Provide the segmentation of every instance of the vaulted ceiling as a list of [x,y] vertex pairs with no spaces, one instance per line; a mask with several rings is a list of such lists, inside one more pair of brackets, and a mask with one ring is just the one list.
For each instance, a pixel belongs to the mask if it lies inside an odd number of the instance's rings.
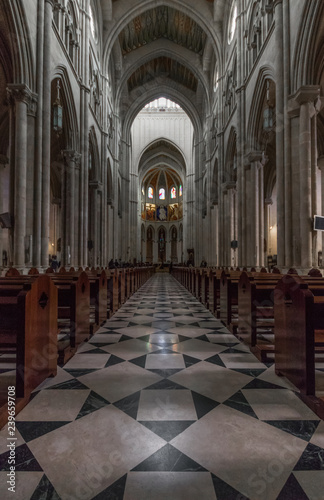
[[124,55],[153,41],[162,38],[167,39],[196,53],[202,55],[206,43],[207,35],[198,24],[185,13],[167,6],[161,6],[149,10],[131,20],[119,35],[119,41],[123,55]]
[[155,190],[158,186],[165,187],[169,189],[174,185],[178,186],[182,183],[181,179],[177,173],[171,168],[165,165],[159,165],[148,172],[143,179],[143,183],[145,187],[151,184]]
[[139,167],[139,171],[142,175],[146,175],[146,172],[162,164],[167,165],[173,170],[177,170],[178,174],[184,175],[186,168],[186,163],[184,158],[182,154],[179,149],[169,142],[162,139],[155,142],[148,146],[142,155],[140,160]]
[[107,0],[101,0],[103,16],[103,23],[107,42],[106,46],[115,70],[115,81],[116,97],[119,107],[119,113],[122,120],[128,116],[130,121],[142,106],[151,100],[162,95],[172,99],[179,104],[188,112],[186,108],[191,108],[199,121],[205,107],[209,105],[209,94],[212,66],[216,51],[216,39],[221,40],[223,16],[225,9],[231,2],[223,0],[165,0],[115,0],[111,1],[110,19],[104,19],[108,16]]
[[186,87],[196,93],[198,83],[197,79],[190,69],[189,69],[182,64],[168,57],[160,57],[146,63],[135,70],[128,80],[128,89],[130,92],[137,87],[139,87],[150,81],[154,80],[156,77],[163,76]]

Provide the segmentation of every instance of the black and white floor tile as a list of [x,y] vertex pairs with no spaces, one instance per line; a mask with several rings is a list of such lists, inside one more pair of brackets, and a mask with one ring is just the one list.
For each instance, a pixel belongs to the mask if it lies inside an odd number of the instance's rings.
[[[15,500],[245,500],[324,500],[324,423],[300,399],[288,381],[275,375],[273,367],[264,365],[173,278],[166,274],[157,274],[148,281],[77,353],[59,372],[55,378],[46,380],[35,392],[32,399],[17,417],[17,464]],[[7,489],[8,454],[6,428],[0,432],[0,498],[13,498]]]

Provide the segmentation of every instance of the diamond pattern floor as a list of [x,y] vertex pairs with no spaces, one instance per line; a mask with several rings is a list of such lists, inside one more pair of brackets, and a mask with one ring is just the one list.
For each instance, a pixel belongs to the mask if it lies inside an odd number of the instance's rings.
[[[303,404],[289,382],[275,375],[273,366],[260,363],[241,343],[173,278],[166,274],[157,274],[148,281],[78,352],[58,373],[57,377],[47,380],[34,392],[32,400],[17,417],[16,500],[91,500],[275,500],[324,500],[324,422]],[[8,465],[6,428],[0,432],[0,496],[5,499],[13,497],[6,486]]]

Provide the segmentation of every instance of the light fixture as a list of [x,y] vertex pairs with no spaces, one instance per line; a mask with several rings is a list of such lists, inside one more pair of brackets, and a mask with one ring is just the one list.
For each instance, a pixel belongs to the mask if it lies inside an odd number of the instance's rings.
[[63,108],[61,104],[60,97],[60,79],[57,79],[57,96],[55,101],[53,105],[53,128],[58,136],[62,133],[63,129]]
[[273,226],[270,226],[270,230],[274,229],[273,228]]

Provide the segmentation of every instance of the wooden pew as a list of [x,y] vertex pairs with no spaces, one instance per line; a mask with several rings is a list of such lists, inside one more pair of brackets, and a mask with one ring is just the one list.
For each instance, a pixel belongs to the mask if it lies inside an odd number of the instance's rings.
[[[103,269],[102,271],[95,269],[97,270],[86,271],[89,280],[90,288],[90,335],[93,335],[106,320],[107,318],[107,278],[106,273]],[[70,269],[69,274],[73,277],[78,276],[84,271],[79,271],[75,272]]]
[[238,284],[241,272],[237,271],[231,271],[229,274],[225,271],[223,271],[220,278],[219,287],[220,320],[229,328],[232,333],[236,333],[237,325],[237,317],[235,322],[234,321],[234,314],[237,316],[238,304]]
[[42,275],[32,282],[25,283],[24,287],[14,286],[17,293],[13,294],[13,289],[9,284],[7,295],[3,286],[1,290],[0,303],[0,330],[1,350],[3,354],[14,351],[16,355],[16,397],[21,398],[28,397],[37,386],[49,376],[55,376],[57,372],[57,319],[58,297],[57,290],[51,279],[47,275]]
[[118,310],[119,306],[119,295],[120,297],[119,290],[119,280],[118,271],[119,270],[115,269],[113,275],[113,303],[112,314],[113,314]]
[[[57,288],[58,294],[58,306],[56,314],[57,316],[59,341],[58,339],[59,364],[63,364],[74,355],[78,345],[90,337],[90,286],[87,274],[83,272],[78,275],[70,275],[66,272],[61,273],[47,273],[46,276],[50,278]],[[39,279],[42,275],[25,276],[17,275],[10,278],[0,278],[0,287],[7,287],[13,289],[16,287],[22,289],[26,282]]]
[[275,286],[282,276],[268,273],[255,273],[252,275],[242,271],[238,285],[238,324],[237,335],[252,347],[256,346],[257,342],[257,334],[261,331],[267,330],[273,333],[274,324],[273,297]]
[[[274,352],[274,337],[264,338],[266,334],[274,334],[274,289],[278,282],[283,276],[279,274],[266,274],[256,273],[250,274],[242,273],[239,284],[239,295],[238,299],[239,315],[238,336],[250,345],[251,351],[263,362],[267,362],[267,355]],[[318,284],[322,279],[317,272],[311,270],[308,276],[304,276],[303,280],[314,285]]]
[[114,269],[105,270],[105,271],[107,279],[107,317],[108,319],[112,316],[113,312],[113,291],[114,273]]
[[71,349],[75,348],[81,343],[89,339],[90,335],[90,283],[86,272],[82,272],[77,276],[73,276],[63,273],[62,276],[52,275],[51,278],[58,289],[58,321],[61,328],[61,332],[66,332],[69,338],[69,342]]
[[275,305],[274,309],[275,319],[275,369],[277,374],[285,376],[306,396],[315,396],[315,354],[324,353],[324,280],[309,284],[297,276],[285,275],[278,283],[275,289],[274,296]]

